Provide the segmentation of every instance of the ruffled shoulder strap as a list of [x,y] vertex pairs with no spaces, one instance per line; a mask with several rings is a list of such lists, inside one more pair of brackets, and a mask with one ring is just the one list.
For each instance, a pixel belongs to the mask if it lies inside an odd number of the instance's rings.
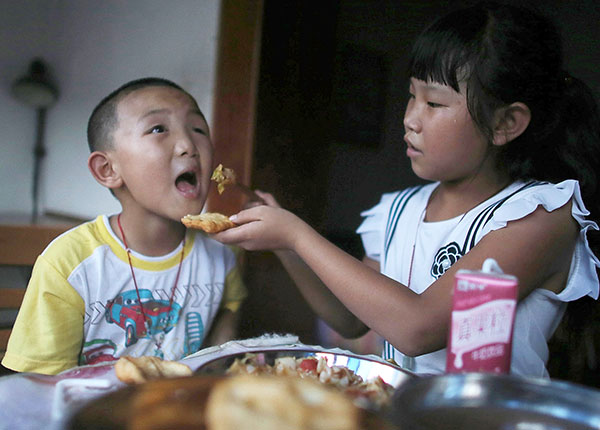
[[382,195],[378,204],[367,210],[361,212],[360,215],[364,218],[362,222],[359,226],[356,231],[361,237],[366,256],[372,259],[380,261],[381,251],[383,247],[385,222],[389,212],[390,207],[395,198],[400,192],[393,193],[386,193]]
[[398,192],[383,194],[379,203],[375,206],[360,213],[365,218],[356,231],[361,237],[366,254],[369,258],[380,261],[381,257],[394,235],[398,219],[404,210],[409,200],[425,188],[433,188],[438,184],[421,185],[408,188]]
[[578,181],[574,180],[567,180],[557,184],[542,182],[531,182],[519,188],[496,205],[478,235],[480,239],[491,231],[503,228],[510,221],[521,219],[535,211],[538,206],[542,206],[546,211],[551,212],[565,205],[568,201],[572,200],[572,216],[579,223],[580,231],[571,265],[571,270],[566,287],[557,297],[564,301],[571,301],[587,295],[597,299],[599,294],[599,283],[597,270],[600,266],[600,262],[591,249],[587,237],[587,230],[598,230],[598,225],[593,221],[585,218],[590,214],[583,202]]

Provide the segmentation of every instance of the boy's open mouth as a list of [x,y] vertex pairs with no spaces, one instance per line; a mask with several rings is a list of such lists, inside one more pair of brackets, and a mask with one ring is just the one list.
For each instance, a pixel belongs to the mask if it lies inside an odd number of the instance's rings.
[[185,172],[177,177],[175,183],[176,187],[180,192],[185,193],[189,193],[195,191],[198,183],[197,178],[195,172]]

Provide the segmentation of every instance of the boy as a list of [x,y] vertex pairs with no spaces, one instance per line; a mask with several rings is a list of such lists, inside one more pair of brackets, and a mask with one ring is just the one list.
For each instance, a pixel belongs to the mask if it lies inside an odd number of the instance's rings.
[[220,343],[233,338],[237,311],[246,294],[233,250],[194,230],[186,231],[180,220],[185,214],[201,213],[208,192],[213,162],[213,149],[206,121],[192,96],[172,82],[157,78],[146,78],[127,83],[103,99],[93,111],[88,124],[88,142],[91,152],[87,164],[95,179],[110,190],[122,206],[121,214],[98,217],[67,232],[53,241],[37,260],[2,363],[11,370],[55,374],[75,366],[114,360],[123,355],[154,355],[169,360],[177,360],[210,344]]

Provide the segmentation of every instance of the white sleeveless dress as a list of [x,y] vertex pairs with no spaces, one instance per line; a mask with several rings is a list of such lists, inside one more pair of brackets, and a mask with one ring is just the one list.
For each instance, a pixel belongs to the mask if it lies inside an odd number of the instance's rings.
[[[518,304],[513,339],[511,373],[537,377],[549,377],[545,365],[548,359],[548,339],[552,336],[564,313],[567,303],[588,295],[597,300],[599,292],[599,282],[596,270],[600,266],[600,262],[590,249],[586,235],[588,229],[598,229],[597,224],[585,218],[589,213],[582,202],[578,181],[569,180],[556,184],[534,181],[513,183],[497,194],[461,216],[438,222],[422,222],[428,200],[438,183],[430,183],[383,195],[379,204],[360,214],[365,218],[357,230],[361,236],[367,256],[380,262],[380,272],[407,286],[410,277],[410,289],[421,294],[455,262],[473,247],[489,232],[505,227],[507,222],[520,219],[531,213],[540,205],[550,212],[573,200],[572,216],[580,224],[580,232],[572,259],[570,272],[566,287],[558,294],[542,289],[536,289]],[[385,341],[383,357],[387,359],[392,358],[407,369],[420,374],[438,374],[445,372],[446,358],[446,348],[416,357],[407,357]]]

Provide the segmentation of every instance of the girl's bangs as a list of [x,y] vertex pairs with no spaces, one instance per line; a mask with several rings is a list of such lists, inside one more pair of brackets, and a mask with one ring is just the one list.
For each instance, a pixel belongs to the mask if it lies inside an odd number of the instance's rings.
[[468,61],[467,49],[458,39],[456,35],[446,31],[436,31],[432,30],[421,35],[421,36],[414,45],[408,67],[409,76],[424,81],[431,81],[439,84],[451,86],[455,91],[459,92],[459,82],[466,79],[469,67],[467,67]]

